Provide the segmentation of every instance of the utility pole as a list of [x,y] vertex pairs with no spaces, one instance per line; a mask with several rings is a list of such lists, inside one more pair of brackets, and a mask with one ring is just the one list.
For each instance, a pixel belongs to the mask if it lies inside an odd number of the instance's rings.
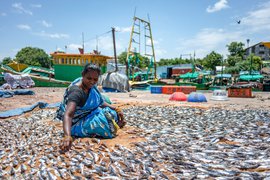
[[247,44],[248,56],[249,54],[249,45],[250,39],[247,39]]
[[249,46],[250,39],[247,39],[247,45],[248,55],[250,55],[250,66],[249,75],[251,75],[252,63],[252,57],[253,59],[252,55],[252,51],[250,54],[249,51],[250,53]]
[[250,75],[252,75],[252,64],[253,58],[253,54],[251,54],[250,57],[251,58],[250,61]]
[[98,36],[96,36],[96,50],[98,54]]
[[113,41],[114,51],[115,65],[116,66],[115,71],[118,71],[117,60],[116,50],[115,37],[115,29],[116,28],[112,27],[112,31]]
[[[190,57],[190,61],[192,64],[192,73],[196,72],[195,71],[195,67],[194,60],[192,62],[192,54],[191,53],[189,54],[180,54],[180,58],[181,60],[183,56],[189,56]],[[195,51],[194,53],[194,59],[195,57]]]
[[221,58],[221,67],[222,65],[221,70],[221,77],[222,81],[221,82],[221,86],[223,86],[223,55]]
[[82,31],[82,43],[83,55],[84,53],[84,33]]

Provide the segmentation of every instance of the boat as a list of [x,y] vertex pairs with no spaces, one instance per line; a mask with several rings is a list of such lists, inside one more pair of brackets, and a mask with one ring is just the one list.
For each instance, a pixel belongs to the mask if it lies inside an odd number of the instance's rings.
[[153,85],[155,81],[154,80],[153,74],[151,72],[147,71],[143,71],[139,70],[141,71],[136,72],[132,75],[129,76],[130,81],[129,82],[131,89],[147,90],[150,86],[151,85]]
[[239,77],[236,78],[236,82],[232,85],[234,86],[238,86],[240,88],[246,88],[251,87],[253,91],[263,91],[263,82],[264,76],[262,75],[257,71],[247,72],[249,71],[243,71],[239,73]]
[[224,89],[228,89],[232,84],[232,75],[230,74],[217,74],[214,78],[212,83],[209,87],[209,90]]
[[35,82],[35,86],[40,87],[66,87],[75,79],[81,76],[81,73],[85,64],[91,63],[96,64],[101,68],[101,74],[105,73],[106,71],[107,60],[112,58],[111,57],[102,55],[98,52],[94,50],[93,53],[85,53],[80,51],[80,54],[74,54],[62,52],[54,52],[50,54],[53,59],[54,69],[42,68],[42,67],[26,65],[27,64],[18,63],[14,61],[11,63],[1,66],[4,72],[6,72],[18,75],[28,74]]
[[261,68],[261,73],[264,77],[263,82],[263,91],[265,91],[270,92],[270,62],[266,61],[263,61],[262,70]]
[[85,53],[80,51],[80,54],[67,53],[61,52],[54,52],[50,54],[52,56],[53,60],[54,67],[55,79],[65,81],[71,81],[71,82],[75,79],[81,76],[81,72],[82,72],[84,66],[89,63],[91,64],[95,64],[99,66],[101,70],[101,74],[103,74],[107,72],[107,60],[113,58],[108,56],[102,55],[98,52],[94,50],[92,53]]
[[176,80],[175,84],[179,86],[196,86],[196,89],[199,90],[208,90],[211,83],[211,78],[210,73],[196,72],[188,72],[188,73],[178,76],[178,78],[176,78]]
[[1,65],[1,69],[6,73],[9,73],[17,75],[21,75],[28,74],[35,83],[35,86],[38,87],[66,87],[71,83],[70,81],[66,81],[58,80],[54,79],[54,74],[53,70],[48,69],[35,66],[28,66],[28,65],[15,62],[13,62],[5,65]]
[[152,81],[153,80],[146,80],[144,81],[129,81],[129,82],[131,89],[143,90],[147,90],[150,86],[152,84],[148,83]]

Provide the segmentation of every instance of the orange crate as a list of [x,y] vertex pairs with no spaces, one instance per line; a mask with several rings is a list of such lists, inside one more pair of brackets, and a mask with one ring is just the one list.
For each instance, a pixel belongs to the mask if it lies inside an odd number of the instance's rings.
[[162,86],[162,94],[171,94],[175,92],[181,92],[181,88],[182,89],[180,86]]
[[228,97],[233,97],[248,98],[252,98],[252,89],[250,88],[238,88],[240,89],[229,88],[228,91]]
[[185,93],[186,94],[190,94],[192,92],[196,92],[196,86],[181,86],[182,88],[181,92]]
[[195,92],[196,90],[196,86],[162,86],[162,94],[171,94],[175,92],[182,92],[186,94],[188,94],[192,92]]

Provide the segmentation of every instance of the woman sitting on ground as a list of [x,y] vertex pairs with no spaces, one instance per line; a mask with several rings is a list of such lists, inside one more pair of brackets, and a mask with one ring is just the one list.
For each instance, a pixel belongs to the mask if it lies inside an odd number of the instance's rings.
[[116,134],[117,128],[122,128],[126,123],[124,119],[123,114],[120,109],[113,106],[105,102],[102,96],[98,90],[96,86],[100,73],[100,69],[96,65],[88,64],[83,68],[82,77],[77,79],[71,83],[71,85],[67,88],[65,92],[63,101],[57,111],[57,119],[63,120],[63,125],[64,137],[60,148],[64,151],[68,151],[71,147],[72,141],[72,136],[79,137],[91,137],[98,136],[104,138],[113,138]]

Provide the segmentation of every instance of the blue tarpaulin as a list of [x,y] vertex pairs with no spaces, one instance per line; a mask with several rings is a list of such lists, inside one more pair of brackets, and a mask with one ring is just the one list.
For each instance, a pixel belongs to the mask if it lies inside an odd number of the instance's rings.
[[8,98],[13,96],[14,94],[14,92],[10,91],[6,91],[0,90],[0,98]]
[[[58,107],[60,106],[60,102],[54,103],[49,104],[44,102],[38,102],[28,107],[18,108],[2,112],[0,112],[0,118],[6,118],[23,114],[23,113],[31,111],[37,107],[41,108],[53,108]],[[14,91],[5,91],[3,92],[3,96],[8,96],[9,94],[13,96],[14,95],[21,95],[27,93],[27,95],[31,94],[34,91],[26,90],[18,90]],[[110,104],[112,104],[112,103],[109,98],[109,97],[103,94],[102,96],[104,100],[105,101]],[[1,96],[2,91],[0,89],[0,98]]]
[[35,94],[34,91],[30,90],[22,89],[20,90],[13,90],[15,91],[7,90],[0,90],[0,98],[6,98],[13,97],[15,95],[33,95]]
[[42,108],[51,108],[58,107],[60,105],[60,101],[59,103],[54,103],[50,104],[43,102],[39,102],[35,103],[35,104],[28,107],[18,108],[2,112],[0,112],[0,118],[4,118],[20,115],[26,112],[32,111],[33,109],[37,107]]

